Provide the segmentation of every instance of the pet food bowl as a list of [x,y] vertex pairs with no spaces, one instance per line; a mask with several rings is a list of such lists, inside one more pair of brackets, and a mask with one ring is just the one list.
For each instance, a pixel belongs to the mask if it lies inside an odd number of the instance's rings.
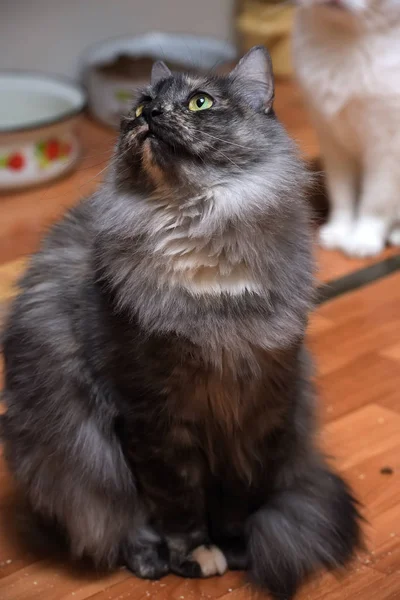
[[120,119],[131,107],[133,96],[138,89],[149,83],[152,64],[157,60],[164,60],[172,70],[179,71],[205,72],[234,60],[236,56],[236,50],[231,44],[214,38],[181,34],[149,33],[142,36],[117,38],[98,43],[89,48],[83,56],[81,64],[81,74],[88,93],[89,109],[95,118],[105,124],[115,128],[119,126]]
[[76,132],[76,126],[86,102],[85,94],[79,86],[67,80],[32,72],[5,71],[0,73],[0,190],[9,190],[42,183],[60,176],[72,168],[76,163],[80,154],[80,147]]

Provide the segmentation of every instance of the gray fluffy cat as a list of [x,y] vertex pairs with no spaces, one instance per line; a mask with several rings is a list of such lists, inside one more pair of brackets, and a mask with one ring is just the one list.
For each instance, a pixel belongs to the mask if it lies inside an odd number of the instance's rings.
[[35,512],[64,532],[73,556],[86,556],[107,567],[124,564],[140,577],[157,578],[169,572],[197,577],[221,574],[228,568],[248,570],[252,580],[280,598],[291,598],[302,580],[316,569],[344,565],[360,541],[356,506],[342,479],[332,473],[314,444],[314,400],[304,336],[313,293],[313,270],[308,212],[303,196],[306,177],[293,145],[273,114],[273,80],[270,57],[262,47],[253,48],[227,77],[173,75],[163,63],[154,64],[151,84],[122,123],[119,142],[108,179],[99,192],[75,208],[52,231],[33,258],[12,311],[4,337],[7,412],[1,421],[7,462]]

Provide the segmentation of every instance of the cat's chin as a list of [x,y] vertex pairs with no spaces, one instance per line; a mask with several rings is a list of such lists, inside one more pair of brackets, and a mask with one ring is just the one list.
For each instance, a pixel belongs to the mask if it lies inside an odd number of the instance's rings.
[[142,145],[142,165],[145,171],[152,181],[158,184],[165,182],[165,177],[166,173],[171,167],[171,163],[169,159],[170,153],[169,149],[165,143],[153,133],[149,132]]
[[160,131],[153,129],[155,128],[150,127],[148,133],[147,139],[148,139],[151,146],[156,151],[162,147],[165,151],[166,148],[171,148],[170,144],[165,137]]
[[136,129],[134,133],[134,137],[135,143],[139,145],[143,145],[146,141],[149,136],[149,128],[147,124],[146,125],[142,125]]
[[154,133],[149,131],[145,141],[146,145],[154,160],[161,157],[165,158],[165,155],[168,154],[168,146],[166,142],[165,142]]
[[176,157],[177,147],[174,147],[168,139],[166,139],[167,136],[155,131],[150,128],[144,142],[148,149],[147,151],[151,153],[153,160],[159,164],[164,166]]

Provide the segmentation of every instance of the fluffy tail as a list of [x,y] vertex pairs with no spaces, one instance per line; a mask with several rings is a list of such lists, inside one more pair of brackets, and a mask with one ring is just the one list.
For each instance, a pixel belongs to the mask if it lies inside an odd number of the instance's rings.
[[277,493],[268,505],[259,510],[250,520],[248,532],[249,573],[252,580],[256,585],[268,590],[276,599],[287,600],[293,598],[299,586],[306,577],[322,567],[330,569],[345,565],[361,542],[359,523],[360,519],[356,503],[344,482],[337,476],[327,471],[320,470],[309,480],[299,484],[297,488]]

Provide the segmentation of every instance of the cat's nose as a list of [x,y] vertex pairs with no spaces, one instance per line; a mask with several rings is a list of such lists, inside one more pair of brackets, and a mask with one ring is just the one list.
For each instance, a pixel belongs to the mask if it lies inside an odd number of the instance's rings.
[[143,115],[146,121],[148,122],[152,119],[156,118],[157,117],[163,113],[163,111],[160,105],[155,105],[147,107],[144,111],[143,109]]
[[163,111],[162,110],[160,106],[156,107],[153,107],[151,110],[150,114],[152,118],[156,117],[162,114]]

